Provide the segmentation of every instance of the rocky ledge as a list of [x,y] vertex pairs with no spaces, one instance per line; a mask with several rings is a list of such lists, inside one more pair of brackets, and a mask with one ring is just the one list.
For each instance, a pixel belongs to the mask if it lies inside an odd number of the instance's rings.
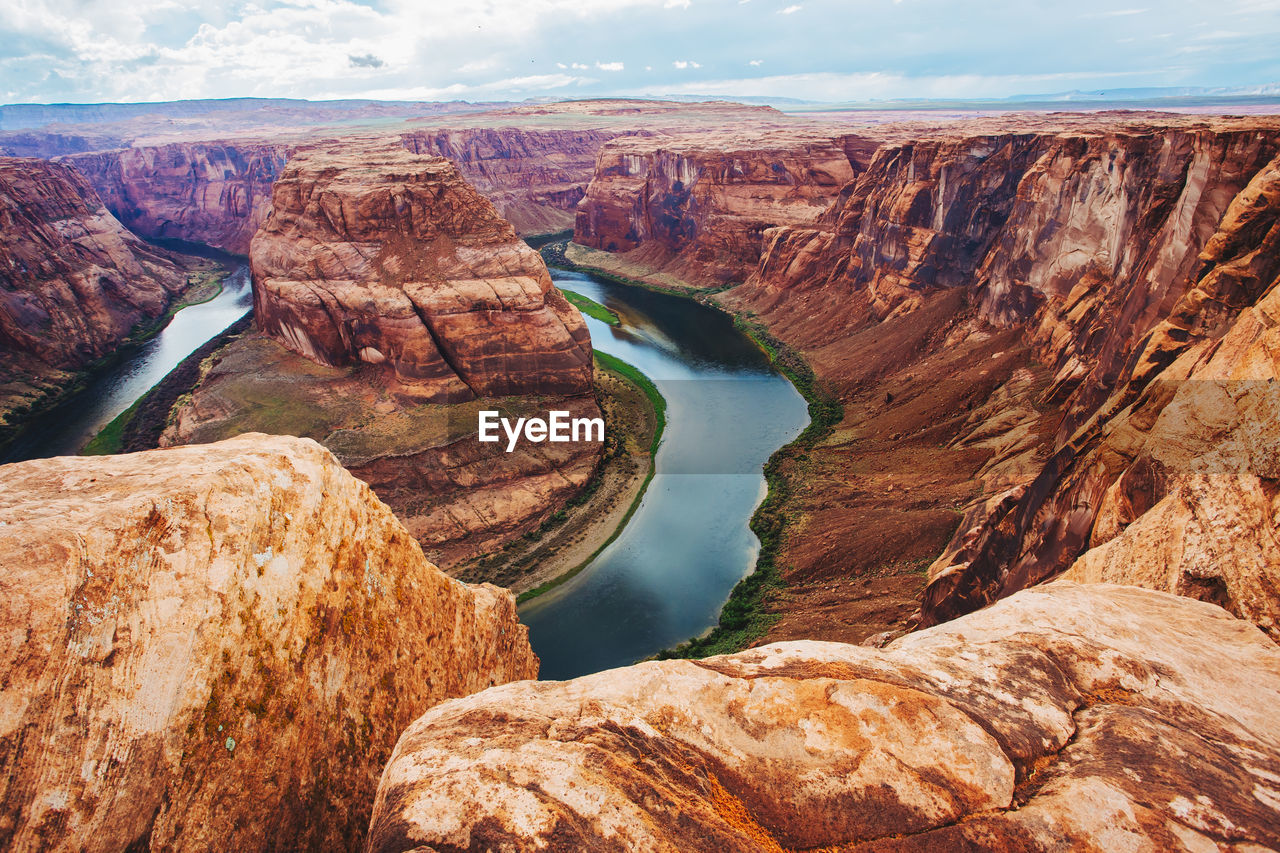
[[560,683],[517,683],[437,706],[412,725],[400,740],[381,781],[366,850],[372,853],[418,850],[813,850],[918,851],[985,850],[1262,850],[1280,846],[1280,731],[1274,711],[1280,691],[1280,650],[1256,628],[1207,603],[1129,587],[1057,583],[1013,596],[981,612],[902,639],[882,650],[834,643],[793,641],[708,660],[647,663]]
[[494,587],[463,585],[437,571],[385,505],[314,442],[294,438],[248,435],[218,444],[110,457],[48,459],[0,468],[0,754],[0,847],[10,850],[357,850],[364,835],[379,773],[402,729],[432,704],[511,680],[536,677],[537,665],[509,594]]

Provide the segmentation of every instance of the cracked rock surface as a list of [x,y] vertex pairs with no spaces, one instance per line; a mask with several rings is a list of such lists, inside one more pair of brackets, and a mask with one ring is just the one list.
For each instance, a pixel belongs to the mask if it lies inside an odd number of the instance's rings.
[[381,780],[366,850],[784,850],[1261,850],[1280,846],[1280,649],[1257,628],[1207,603],[1140,588],[1058,582],[1018,593],[982,611],[901,639],[884,649],[809,641],[781,643],[702,661],[649,662],[564,682],[510,684],[433,707],[404,733]]

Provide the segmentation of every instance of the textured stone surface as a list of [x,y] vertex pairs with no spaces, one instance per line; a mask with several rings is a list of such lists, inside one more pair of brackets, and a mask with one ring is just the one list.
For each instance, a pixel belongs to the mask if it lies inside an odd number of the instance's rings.
[[[933,566],[923,604],[924,625],[953,617],[1064,571],[1090,547],[1103,545],[1174,491],[1185,505],[1147,533],[1157,539],[1172,529],[1174,515],[1239,512],[1258,521],[1252,532],[1236,537],[1241,559],[1199,561],[1209,550],[1170,554],[1164,568],[1112,559],[1107,578],[1149,584],[1160,574],[1159,587],[1203,595],[1271,628],[1279,601],[1267,568],[1277,531],[1265,499],[1249,492],[1252,458],[1232,450],[1230,462],[1210,460],[1213,442],[1270,442],[1244,415],[1264,403],[1238,380],[1267,381],[1276,374],[1262,331],[1272,313],[1260,303],[1275,283],[1276,166],[1280,129],[1274,120],[1105,116],[987,120],[884,145],[813,226],[767,230],[758,271],[724,298],[729,306],[757,314],[776,335],[806,352],[817,370],[847,401],[846,432],[870,450],[882,438],[906,459],[892,480],[980,481],[981,492],[960,499],[960,526]],[[1241,480],[1207,490],[1185,479],[1204,467],[1231,468]],[[1194,389],[1207,380],[1238,383],[1229,392],[1236,413],[1215,414],[1214,392]],[[907,519],[918,494],[885,494],[874,511]],[[816,452],[844,460],[844,467],[865,471],[855,442]],[[1169,411],[1158,433],[1147,435],[1175,393],[1187,402]],[[1257,340],[1254,350],[1224,343],[1239,322],[1238,340]],[[868,528],[880,523],[865,513],[848,524]],[[834,503],[815,492],[814,513]],[[967,351],[985,362],[950,358]]]
[[187,280],[166,253],[150,247],[122,228],[81,175],[67,166],[36,159],[0,158],[0,289],[0,346],[4,351],[29,354],[53,366],[74,368],[107,354],[140,322],[163,314],[173,293],[185,286]]
[[546,234],[573,228],[575,209],[593,175],[598,150],[607,141],[621,135],[625,131],[590,128],[559,130],[528,129],[516,127],[417,130],[400,136],[405,147],[416,154],[446,157],[454,163],[469,183],[494,204],[500,214],[522,234]]
[[248,434],[220,444],[99,458],[56,458],[0,468],[0,663],[5,695],[0,708],[0,845],[9,850],[180,850],[355,849],[363,838],[379,773],[403,727],[434,703],[510,680],[535,677],[537,666],[509,594],[492,587],[472,587],[450,580],[430,564],[389,510],[313,441]]
[[564,682],[511,684],[435,707],[405,731],[382,778],[366,850],[380,853],[421,849],[594,850],[966,849],[1137,850],[1268,849],[1280,844],[1280,727],[1273,712],[1280,689],[1280,650],[1254,627],[1211,605],[1129,586],[1056,584],[1024,592],[981,612],[900,640],[883,650],[819,642],[784,643],[708,660],[647,663]]
[[856,153],[865,147],[857,137],[843,137],[827,131],[781,130],[724,133],[704,132],[673,136],[628,137],[607,143],[600,151],[595,174],[578,209],[574,239],[578,244],[611,252],[637,252],[648,265],[676,274],[695,285],[718,285],[743,280],[759,258],[762,232],[774,226],[806,226],[818,219],[842,185],[854,178]]
[[254,239],[251,251],[257,323],[293,350],[325,365],[385,364],[396,380],[424,398],[441,402],[502,394],[583,393],[591,384],[591,350],[588,332],[580,314],[555,290],[543,261],[445,159],[416,156],[402,149],[333,144],[298,150],[275,185],[272,215]]
[[209,245],[242,255],[247,254],[251,238],[270,213],[272,184],[284,166],[286,152],[284,144],[247,140],[183,142],[77,155],[63,159],[85,175],[111,211],[129,228],[149,238],[170,238]]

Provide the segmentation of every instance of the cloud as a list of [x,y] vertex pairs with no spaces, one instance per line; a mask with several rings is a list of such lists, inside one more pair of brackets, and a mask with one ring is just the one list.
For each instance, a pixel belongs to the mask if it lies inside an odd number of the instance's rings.
[[691,5],[691,0],[665,0],[664,4],[664,8],[679,8],[688,9]]
[[700,63],[690,60],[677,60],[672,63],[673,67],[681,70],[690,68],[697,69],[703,67]]
[[610,72],[619,72],[623,71],[625,67],[623,62],[619,61],[604,63],[597,61],[594,66],[600,70]]
[[349,63],[353,66],[357,67],[378,68],[382,67],[384,63],[381,59],[371,53],[360,56],[348,56]]
[[751,59],[748,64],[753,67],[757,67],[763,65],[763,60],[757,59]]
[[777,11],[777,14],[784,15],[791,15],[802,10],[803,6],[801,5],[791,5]]

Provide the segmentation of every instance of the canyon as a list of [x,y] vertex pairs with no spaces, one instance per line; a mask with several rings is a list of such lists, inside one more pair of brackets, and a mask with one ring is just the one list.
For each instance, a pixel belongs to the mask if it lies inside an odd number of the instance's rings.
[[379,773],[403,727],[435,703],[504,682],[535,677],[538,666],[506,590],[458,583],[435,568],[387,507],[319,445],[305,439],[249,434],[222,443],[100,458],[63,457],[6,465],[0,487],[1,667],[5,698],[0,716],[0,844],[9,850],[236,849],[357,849],[363,839]]
[[[607,100],[477,108],[369,127],[259,126],[215,140],[120,135],[131,147],[0,164],[5,221],[0,335],[23,402],[113,351],[139,324],[162,317],[191,278],[191,261],[132,236],[200,242],[250,256],[256,327],[227,336],[192,366],[196,384],[169,412],[157,451],[96,459],[63,458],[0,466],[0,554],[6,711],[0,715],[0,842],[15,849],[649,849],[1265,849],[1280,846],[1276,697],[1280,695],[1279,429],[1280,124],[1275,117],[1030,114],[952,121],[791,118],[766,107]],[[509,592],[447,577],[539,530],[599,474],[604,442],[477,442],[479,417],[598,419],[602,410],[586,321],[556,288],[541,256],[518,237],[572,226],[566,261],[690,296],[727,312],[807,394],[815,427],[767,464],[766,511],[753,521],[764,568],[723,611],[750,628],[728,656],[643,662],[561,682],[544,681]],[[629,323],[658,349],[706,360],[659,324]],[[75,148],[79,143],[25,128],[12,144]],[[121,129],[106,122],[56,131],[106,139]],[[583,289],[606,301],[610,286],[581,273]],[[648,611],[628,605],[600,635]],[[673,418],[697,411],[673,392]],[[562,624],[582,598],[542,620]]]
[[0,450],[21,430],[32,413],[48,408],[64,396],[86,369],[110,355],[143,326],[158,321],[194,279],[211,271],[213,265],[167,252],[139,240],[108,211],[87,181],[73,168],[39,159],[0,158],[0,349],[6,368],[0,380]]
[[[1070,569],[1072,576],[1147,584],[1212,600],[1274,632],[1276,607],[1269,464],[1272,361],[1265,357],[1275,271],[1275,162],[1280,131],[1272,119],[1052,115],[973,120],[946,126],[880,125],[843,138],[853,176],[834,193],[792,169],[776,170],[778,186],[761,191],[737,139],[691,134],[676,149],[669,140],[623,139],[606,144],[580,210],[570,261],[662,286],[723,291],[712,298],[802,354],[845,413],[832,434],[792,471],[800,514],[782,546],[788,586],[773,607],[780,618],[769,639],[813,637],[860,641],[873,634],[942,622]],[[1138,569],[1122,568],[1140,543],[1163,539],[1193,516],[1195,536]],[[1259,521],[1250,535],[1226,534],[1234,512]],[[1162,507],[1124,538],[1122,534],[1157,504]],[[758,166],[777,161],[777,153],[762,150]],[[931,564],[923,593],[918,573]]]

